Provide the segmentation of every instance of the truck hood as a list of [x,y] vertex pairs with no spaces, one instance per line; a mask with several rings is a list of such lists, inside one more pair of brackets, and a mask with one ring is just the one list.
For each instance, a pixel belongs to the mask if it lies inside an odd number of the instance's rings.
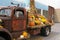
[[0,17],[0,19],[5,20],[10,20],[12,18],[8,17]]

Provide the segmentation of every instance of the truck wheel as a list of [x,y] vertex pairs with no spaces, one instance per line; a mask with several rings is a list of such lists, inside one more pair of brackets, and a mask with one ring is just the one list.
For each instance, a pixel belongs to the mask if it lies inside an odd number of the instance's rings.
[[0,36],[0,40],[4,40],[6,39]]
[[5,32],[0,32],[0,40],[11,40],[11,38],[9,34]]
[[51,30],[51,26],[49,25],[41,29],[41,35],[44,36],[48,36],[50,34]]

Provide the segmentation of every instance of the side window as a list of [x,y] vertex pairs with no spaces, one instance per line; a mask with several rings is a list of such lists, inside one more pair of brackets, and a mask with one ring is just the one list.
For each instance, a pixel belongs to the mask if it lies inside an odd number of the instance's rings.
[[17,18],[21,16],[24,16],[24,12],[22,11],[16,11],[15,13],[15,17],[17,17]]
[[12,16],[11,15],[11,9],[1,9],[0,11],[0,15]]

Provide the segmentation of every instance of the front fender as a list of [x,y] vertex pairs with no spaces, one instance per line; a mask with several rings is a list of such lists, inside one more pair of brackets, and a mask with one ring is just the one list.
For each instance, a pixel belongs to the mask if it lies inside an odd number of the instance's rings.
[[10,38],[12,40],[12,36],[10,32],[7,30],[3,28],[0,28],[0,36],[4,34],[6,34],[3,36],[7,36],[7,34]]

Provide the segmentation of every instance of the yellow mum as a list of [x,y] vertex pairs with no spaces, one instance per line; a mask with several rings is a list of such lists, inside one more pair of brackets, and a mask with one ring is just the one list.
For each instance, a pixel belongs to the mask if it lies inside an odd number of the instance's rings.
[[28,35],[28,34],[25,30],[23,33],[24,38],[25,37],[29,36]]
[[40,21],[37,17],[35,20],[35,23],[38,25],[40,25]]
[[42,22],[46,22],[48,20],[45,19],[41,19]]
[[41,15],[41,16],[38,17],[40,18],[42,22],[46,22],[47,21],[45,17]]

